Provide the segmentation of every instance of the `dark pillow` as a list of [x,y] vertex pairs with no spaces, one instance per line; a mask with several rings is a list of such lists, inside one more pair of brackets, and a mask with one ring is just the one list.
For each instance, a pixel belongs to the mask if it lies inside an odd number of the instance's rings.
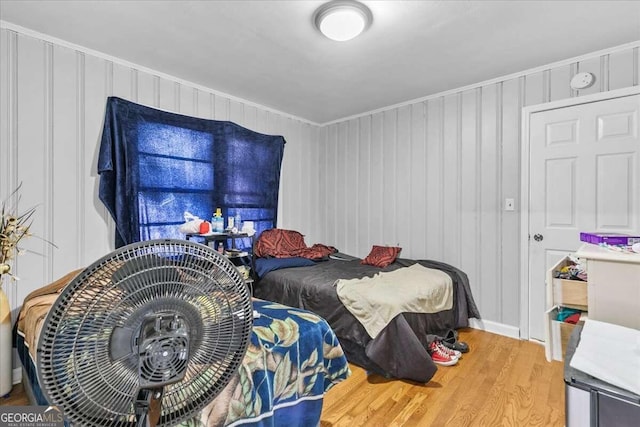
[[383,268],[394,262],[402,249],[399,247],[395,247],[381,246],[373,245],[372,249],[368,255],[360,262],[363,264],[375,266]]
[[292,257],[290,258],[257,258],[255,261],[255,267],[258,277],[262,277],[269,272],[275,270],[284,268],[316,265],[315,262],[309,259],[300,257]]

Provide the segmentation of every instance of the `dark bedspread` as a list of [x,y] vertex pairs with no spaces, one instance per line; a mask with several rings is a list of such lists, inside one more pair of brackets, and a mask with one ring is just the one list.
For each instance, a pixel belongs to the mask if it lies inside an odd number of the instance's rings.
[[[425,349],[426,345],[436,337],[444,335],[447,330],[469,326],[469,318],[481,318],[474,301],[466,274],[453,266],[436,261],[399,259],[384,269],[360,264],[360,258],[347,261],[330,259],[312,266],[289,268],[272,271],[261,278],[255,288],[255,296],[261,298],[312,311],[326,319],[338,337],[349,361],[386,377],[401,378],[422,382],[428,382],[437,370]],[[426,267],[442,270],[451,276],[454,286],[454,303],[452,309],[431,314],[415,313],[404,313],[396,317],[375,339],[371,339],[364,328],[339,300],[334,283],[339,279],[361,278],[382,271],[391,271],[417,262]]]

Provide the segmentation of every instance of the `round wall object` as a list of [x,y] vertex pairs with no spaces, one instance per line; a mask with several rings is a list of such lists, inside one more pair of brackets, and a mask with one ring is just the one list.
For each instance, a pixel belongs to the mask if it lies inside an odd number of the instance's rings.
[[591,87],[595,82],[595,77],[592,73],[585,72],[581,73],[575,74],[570,83],[571,88],[576,90],[581,89],[585,89]]

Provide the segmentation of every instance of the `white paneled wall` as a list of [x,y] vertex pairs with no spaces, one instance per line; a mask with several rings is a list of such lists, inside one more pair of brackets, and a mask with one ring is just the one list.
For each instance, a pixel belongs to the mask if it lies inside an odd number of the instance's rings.
[[[4,27],[0,29],[0,196],[3,200],[18,183],[23,182],[21,207],[39,206],[33,227],[34,234],[57,244],[57,249],[34,237],[24,243],[29,253],[19,258],[16,271],[22,282],[7,288],[14,309],[29,292],[75,268],[84,267],[113,249],[114,224],[98,198],[97,156],[106,98],[111,95],[182,114],[235,122],[259,132],[283,135],[287,140],[281,178],[279,226],[304,232],[308,244],[325,242],[353,255],[365,256],[373,244],[401,245],[405,257],[434,259],[449,262],[468,273],[474,294],[485,319],[517,328],[519,321],[520,206],[521,110],[523,106],[637,85],[640,77],[639,43],[480,84],[321,126],[150,70],[40,35]],[[582,70],[596,74],[596,85],[583,91],[570,90],[569,79]],[[507,197],[516,199],[516,212],[505,212],[502,205]]]
[[[158,73],[119,60],[13,29],[1,28],[0,36],[0,197],[3,201],[18,184],[22,183],[20,210],[38,206],[32,230],[36,236],[24,241],[25,255],[18,257],[14,271],[21,280],[5,287],[13,308],[17,308],[29,292],[52,281],[74,269],[84,267],[113,250],[114,223],[98,198],[97,158],[107,96],[113,95],[154,107],[187,115],[220,120],[230,120],[258,132],[283,135],[287,141],[282,171],[279,219],[281,224],[305,231],[309,240],[318,241],[321,229],[318,224],[319,126],[293,117]],[[44,240],[55,243],[56,247],[46,244]]]
[[[324,231],[323,241],[351,254],[365,256],[373,245],[400,245],[403,249],[401,256],[441,260],[459,267],[469,275],[471,286],[483,317],[490,321],[517,328],[520,320],[520,235],[521,107],[582,95],[637,85],[640,77],[639,42],[622,47],[476,85],[326,125],[320,132],[321,154],[321,190],[320,209]],[[597,83],[591,88],[574,92],[568,84],[575,72],[593,72]],[[517,210],[509,212],[503,209],[505,198],[515,198]]]

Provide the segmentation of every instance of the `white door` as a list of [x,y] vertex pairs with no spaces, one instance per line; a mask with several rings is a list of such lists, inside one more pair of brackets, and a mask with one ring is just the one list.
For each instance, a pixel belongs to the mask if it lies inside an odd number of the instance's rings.
[[531,113],[529,128],[530,159],[529,242],[529,337],[544,341],[543,315],[547,307],[544,273],[562,257],[576,250],[580,246],[579,233],[583,231],[638,233],[640,229],[640,141],[638,129],[640,94]]

